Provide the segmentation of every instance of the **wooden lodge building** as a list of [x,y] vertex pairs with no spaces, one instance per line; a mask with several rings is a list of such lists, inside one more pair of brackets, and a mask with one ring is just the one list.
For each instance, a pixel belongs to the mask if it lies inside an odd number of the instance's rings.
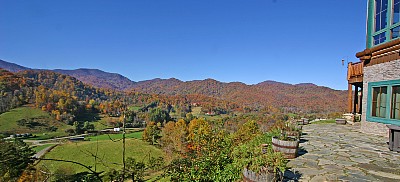
[[356,53],[356,57],[360,59],[360,62],[348,64],[348,74],[347,78],[349,87],[348,92],[348,113],[361,113],[361,130],[367,133],[383,135],[387,136],[388,132],[388,125],[395,125],[400,126],[400,38],[399,32],[400,30],[400,0],[368,0],[367,25],[366,50]]

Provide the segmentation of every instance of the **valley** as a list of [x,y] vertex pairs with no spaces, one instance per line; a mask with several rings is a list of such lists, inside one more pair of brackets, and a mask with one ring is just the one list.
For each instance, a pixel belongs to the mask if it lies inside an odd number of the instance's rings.
[[184,182],[245,182],[400,181],[400,0],[334,1],[293,1],[266,0],[246,1],[219,0],[215,1],[176,0],[170,1],[120,0],[72,1],[68,0],[46,1],[28,1],[0,0],[0,182]]
[[[32,69],[2,61],[0,72],[1,101],[0,110],[0,132],[3,138],[14,140],[23,139],[35,153],[44,153],[37,161],[33,171],[24,173],[27,178],[34,177],[38,179],[48,178],[65,181],[87,179],[92,181],[109,180],[123,180],[130,178],[136,180],[172,181],[180,178],[190,180],[206,177],[213,181],[230,170],[235,172],[229,176],[234,179],[240,178],[240,171],[248,157],[233,153],[249,145],[255,145],[276,133],[278,128],[283,127],[282,122],[294,121],[304,117],[310,120],[318,118],[337,118],[344,109],[345,92],[310,84],[290,84],[268,81],[253,85],[248,85],[239,82],[225,83],[210,79],[184,82],[176,79],[158,79],[134,82],[120,75],[91,69],[65,70],[50,70]],[[193,170],[193,162],[206,168],[214,168],[216,173],[207,175],[197,168],[195,176],[185,176],[188,170]],[[286,162],[282,159],[278,167],[284,169]],[[208,161],[211,157],[214,162]]]

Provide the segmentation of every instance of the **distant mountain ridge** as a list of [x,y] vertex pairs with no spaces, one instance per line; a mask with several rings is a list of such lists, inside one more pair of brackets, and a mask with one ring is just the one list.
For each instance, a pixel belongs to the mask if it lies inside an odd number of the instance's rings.
[[211,79],[191,81],[184,82],[176,79],[155,79],[136,83],[133,89],[136,91],[146,93],[172,95],[178,95],[199,94],[235,102],[246,106],[253,107],[271,106],[279,108],[298,108],[299,110],[303,110],[319,112],[324,111],[344,111],[346,104],[346,91],[333,90],[333,89],[316,85],[311,83],[307,83],[295,84],[295,85],[273,81],[267,81],[253,85],[249,85],[239,82],[224,83]]
[[[134,82],[127,78],[119,74],[115,73],[109,73],[98,69],[94,69],[80,68],[81,69],[69,70],[57,69],[48,71],[52,71],[74,77],[86,84],[91,85],[95,87],[102,88],[106,88],[118,90],[124,90],[132,88]],[[14,73],[17,72],[27,70],[31,70],[33,69],[25,67],[17,64],[4,61],[0,59],[0,67]]]
[[24,67],[14,63],[7,62],[3,60],[0,59],[0,68],[6,69],[7,70],[11,72],[17,72],[27,70],[31,69],[30,68]]
[[83,82],[90,85],[101,88],[108,88],[118,90],[126,90],[132,88],[134,84],[134,82],[129,79],[128,78],[116,73],[111,73],[105,72],[101,70],[95,69],[79,68],[81,69],[69,70],[55,69],[53,71],[74,77]]
[[[134,82],[119,74],[106,72],[96,69],[87,69],[65,70],[57,69],[53,71],[63,74],[69,75],[76,78],[84,83],[101,88],[109,88],[117,90],[133,90],[137,92],[152,94],[173,95],[182,95],[199,94],[238,103],[244,106],[255,107],[272,106],[278,108],[288,108],[316,112],[343,112],[346,106],[347,95],[345,91],[334,90],[330,88],[320,86],[310,83],[289,84],[269,80],[253,85],[249,85],[239,82],[224,83],[213,79],[186,81],[185,82],[175,78],[165,79],[156,78],[156,79]],[[0,61],[0,68],[12,71],[27,69],[28,68],[11,63]]]

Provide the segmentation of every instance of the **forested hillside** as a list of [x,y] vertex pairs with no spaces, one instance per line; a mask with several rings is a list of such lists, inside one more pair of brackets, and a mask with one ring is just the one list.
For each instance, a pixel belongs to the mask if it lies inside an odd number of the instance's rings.
[[[334,90],[329,88],[315,85],[310,83],[294,85],[272,81],[267,81],[253,85],[249,85],[239,82],[226,83],[211,79],[188,81],[184,82],[175,78],[167,79],[156,79],[144,81],[134,82],[123,76],[115,73],[108,73],[100,70],[92,69],[79,69],[75,70],[53,70],[56,72],[69,75],[76,78],[85,84],[90,85],[98,89],[111,89],[119,93],[126,91],[141,93],[182,97],[194,96],[205,98],[220,102],[236,103],[234,107],[229,106],[229,108],[235,108],[240,107],[243,111],[259,110],[272,107],[281,109],[281,111],[312,113],[320,113],[343,112],[346,106],[346,100],[347,96],[345,91]],[[2,61],[0,66],[8,70],[15,71],[29,69],[15,64]],[[205,110],[220,110],[213,108],[217,105],[224,105],[207,102]],[[196,102],[201,102],[206,103],[198,99]],[[225,111],[228,107],[224,106]],[[47,84],[45,82],[40,84]]]
[[110,73],[106,72],[96,69],[85,69],[67,70],[55,69],[57,70],[52,70],[54,71],[62,74],[69,75],[78,79],[87,84],[100,88],[106,88],[118,90],[125,90],[131,88],[134,84],[134,82],[133,82],[127,78],[119,74],[115,73]]
[[[51,70],[46,70],[48,71],[52,71],[74,77],[86,84],[91,85],[98,88],[105,88],[119,90],[121,91],[127,89],[131,88],[133,86],[134,82],[123,76],[119,74],[115,73],[111,73],[105,72],[101,70],[95,69],[86,69],[80,68],[82,69],[68,70],[59,69]],[[29,70],[46,71],[42,69],[33,69],[25,67],[12,63],[0,60],[0,67],[11,72],[15,73],[20,71]]]
[[86,104],[98,102],[99,103],[108,99],[105,91],[85,85],[76,78],[49,71],[40,71],[28,70],[19,72],[14,74],[5,70],[1,69],[0,81],[2,106],[1,104],[0,110],[1,113],[13,108],[26,104],[33,104],[44,111],[48,111],[54,115],[56,119],[60,121],[71,122],[74,120],[75,116],[84,111]]
[[0,114],[13,108],[27,104],[33,104],[34,106],[50,113],[54,116],[56,120],[71,124],[80,116],[90,113],[99,113],[106,114],[110,116],[118,117],[131,106],[141,107],[143,112],[147,112],[156,107],[161,107],[169,113],[175,113],[181,116],[184,116],[191,111],[192,105],[201,106],[204,112],[225,113],[241,109],[239,105],[235,103],[198,94],[184,95],[177,95],[173,96],[169,95],[149,94],[145,94],[137,92],[124,92],[93,87],[85,84],[73,77],[49,71],[42,71],[28,70],[19,72],[15,74],[0,68],[0,85],[1,91],[0,99],[1,103],[0,108]]
[[211,79],[183,82],[176,79],[156,79],[154,80],[139,82],[134,86],[134,90],[139,92],[159,94],[175,95],[196,94],[200,94],[235,102],[240,104],[245,107],[257,108],[268,107],[274,107],[292,111],[298,111],[314,113],[323,112],[340,112],[344,110],[346,102],[346,92],[335,90],[325,87],[318,86],[313,84],[301,84],[295,85],[269,81],[264,82],[254,85],[248,85],[238,82],[224,83]]
[[33,81],[16,75],[6,70],[0,68],[0,113],[2,113],[23,104],[28,103],[31,101],[31,96],[33,96],[34,90],[34,85]]

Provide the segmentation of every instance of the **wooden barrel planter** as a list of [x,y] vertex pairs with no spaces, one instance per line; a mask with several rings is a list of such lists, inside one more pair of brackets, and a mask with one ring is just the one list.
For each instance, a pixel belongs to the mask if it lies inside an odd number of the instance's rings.
[[274,151],[276,152],[280,152],[284,154],[286,158],[291,159],[296,158],[297,156],[299,144],[299,140],[293,138],[293,141],[290,141],[280,140],[276,137],[272,137],[272,146]]
[[346,123],[346,119],[338,118],[336,120],[336,124],[345,125]]
[[302,120],[298,120],[295,122],[299,125],[304,125],[304,121]]
[[299,131],[285,131],[286,136],[294,138],[299,139],[301,135],[301,132]]
[[266,168],[260,172],[258,173],[252,171],[246,168],[243,171],[243,181],[246,182],[263,182],[278,181],[278,177],[277,173],[274,173],[274,171],[270,169]]

